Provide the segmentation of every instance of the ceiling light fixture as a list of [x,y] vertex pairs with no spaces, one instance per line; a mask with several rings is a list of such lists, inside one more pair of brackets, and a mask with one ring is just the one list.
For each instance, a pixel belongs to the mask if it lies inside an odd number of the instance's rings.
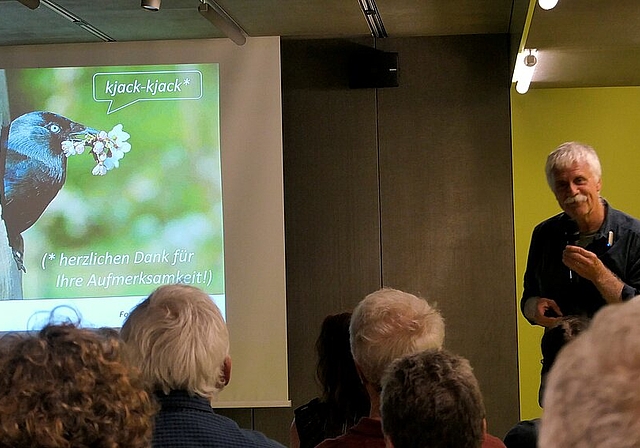
[[372,36],[379,38],[384,38],[389,37],[387,33],[378,10],[375,0],[359,0],[360,6],[371,32]]
[[545,10],[549,10],[554,8],[557,4],[559,0],[538,0],[538,3],[541,8]]
[[161,0],[141,0],[141,7],[146,10],[151,11],[156,11],[160,10]]
[[201,4],[198,6],[198,10],[203,17],[204,17],[236,44],[240,46],[246,44],[246,36],[247,34],[239,24],[219,5],[213,0],[201,0]]
[[60,5],[51,0],[40,0],[40,3],[66,19],[77,25],[105,42],[114,42],[115,40],[100,30],[96,28]]
[[518,55],[513,77],[513,82],[516,82],[516,91],[521,94],[526,93],[529,89],[537,61],[537,49],[526,49]]

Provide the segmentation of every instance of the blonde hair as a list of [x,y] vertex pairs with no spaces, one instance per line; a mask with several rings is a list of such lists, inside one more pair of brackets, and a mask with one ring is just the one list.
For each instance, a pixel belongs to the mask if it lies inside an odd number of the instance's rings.
[[162,286],[157,289],[131,312],[121,330],[121,336],[126,344],[126,351],[131,360],[141,371],[143,376],[156,391],[160,390],[166,394],[173,390],[182,390],[205,397],[212,402],[218,393],[226,384],[223,367],[229,352],[229,336],[227,327],[219,310],[210,297],[200,289],[186,285],[178,284]]
[[384,288],[368,295],[358,304],[352,315],[350,326],[350,342],[352,354],[362,373],[369,382],[379,387],[384,371],[395,359],[429,349],[441,349],[444,341],[444,321],[440,313],[425,300],[408,293],[389,288]]

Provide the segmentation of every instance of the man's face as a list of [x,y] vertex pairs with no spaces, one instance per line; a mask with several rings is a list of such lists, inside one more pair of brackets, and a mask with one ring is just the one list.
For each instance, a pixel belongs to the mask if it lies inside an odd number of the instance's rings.
[[554,192],[557,200],[561,208],[568,216],[577,221],[586,218],[599,203],[599,193],[601,189],[601,180],[596,178],[586,162],[574,164],[568,168],[554,171]]

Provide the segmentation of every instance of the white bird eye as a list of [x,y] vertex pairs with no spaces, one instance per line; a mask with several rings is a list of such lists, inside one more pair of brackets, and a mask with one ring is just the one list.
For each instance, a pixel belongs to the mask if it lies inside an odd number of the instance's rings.
[[56,134],[60,132],[61,131],[61,127],[58,125],[54,123],[51,123],[48,127],[48,128],[52,133],[56,133]]

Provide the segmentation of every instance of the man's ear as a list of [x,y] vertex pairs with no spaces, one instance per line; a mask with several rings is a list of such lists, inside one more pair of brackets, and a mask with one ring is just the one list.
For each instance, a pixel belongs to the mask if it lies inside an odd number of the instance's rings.
[[223,366],[223,374],[224,384],[225,386],[229,384],[230,379],[231,375],[231,369],[232,365],[230,356],[227,356],[224,361]]

